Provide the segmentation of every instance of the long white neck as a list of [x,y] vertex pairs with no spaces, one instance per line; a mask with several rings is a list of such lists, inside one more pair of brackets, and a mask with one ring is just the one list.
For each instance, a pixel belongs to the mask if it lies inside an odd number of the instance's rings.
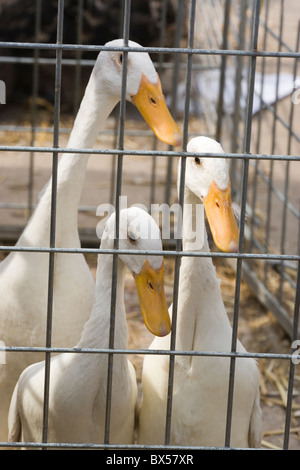
[[[77,215],[89,154],[66,153],[61,156],[58,166],[57,189],[56,246],[67,246],[78,242]],[[96,85],[96,76],[93,70],[72,129],[67,148],[93,148],[99,131],[114,107],[118,102],[101,91],[101,83]],[[38,205],[24,232],[23,237],[19,240],[19,244],[27,243],[44,245],[48,244],[49,238],[52,180],[50,180],[45,187]]]
[[[98,257],[98,262],[94,302],[91,315],[84,327],[81,339],[78,346],[82,348],[107,348],[109,344],[110,318],[111,304],[112,282],[113,256],[101,254]],[[128,338],[128,331],[126,319],[126,315],[124,301],[124,288],[126,269],[125,265],[119,259],[118,263],[115,320],[115,325],[114,348],[127,348]]]
[[[97,276],[93,308],[89,319],[84,326],[81,338],[76,347],[81,348],[109,348],[112,277],[112,270],[113,260],[112,255],[103,255],[98,256]],[[93,415],[97,426],[104,422],[105,416],[106,390],[108,367],[108,355],[104,353],[84,354],[86,353],[76,354],[70,360],[73,365],[73,372],[83,378],[80,386],[81,392],[85,397],[87,403],[93,403]],[[128,345],[128,332],[124,302],[125,265],[119,260],[117,274],[117,287],[116,298],[114,348],[126,349]],[[129,369],[127,354],[114,354],[113,359],[113,384],[118,386],[112,389],[112,410],[115,403],[119,404],[124,399],[124,395],[129,386]]]
[[[221,294],[220,283],[216,276],[216,271],[214,266],[210,257],[189,257],[187,256],[182,258],[180,273],[177,328],[176,349],[182,349],[193,350],[202,347],[213,348],[213,340],[214,330],[217,337],[217,331],[223,322],[228,323],[227,315],[225,311]],[[192,210],[183,210],[183,250],[190,249],[190,245],[185,234],[196,225],[195,217],[197,204],[201,204],[201,200],[186,188],[185,192],[184,203],[192,206]],[[209,252],[209,248],[206,230],[204,226],[204,240],[203,245],[194,251],[205,252]]]

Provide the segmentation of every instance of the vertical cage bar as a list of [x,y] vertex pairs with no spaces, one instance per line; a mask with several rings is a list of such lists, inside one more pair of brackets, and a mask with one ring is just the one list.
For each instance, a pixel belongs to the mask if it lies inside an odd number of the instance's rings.
[[[177,113],[177,89],[179,76],[180,66],[180,55],[176,52],[174,59],[173,79],[172,86],[171,106],[170,107],[172,115],[176,117]],[[182,35],[182,30],[184,14],[184,10],[185,6],[183,1],[178,0],[178,6],[176,16],[176,29],[175,34],[174,47],[176,48],[180,47],[180,42]],[[173,159],[169,158],[167,164],[166,184],[165,193],[165,202],[170,205],[171,185],[172,181],[172,177]],[[169,149],[172,150],[172,146],[169,146]]]
[[[216,140],[219,142],[221,139],[221,135],[223,115],[223,107],[224,93],[226,73],[227,58],[226,54],[221,57],[221,71],[220,75],[219,96],[217,108],[217,115],[216,136]],[[228,36],[229,32],[230,16],[231,0],[225,0],[224,14],[223,33],[223,38],[222,49],[225,50],[228,48]]]
[[[122,70],[121,98],[120,103],[119,129],[118,140],[118,146],[119,150],[124,150],[124,134],[125,122],[126,100],[127,69],[128,61],[128,52],[123,51]],[[111,302],[110,320],[109,341],[109,348],[113,350],[114,346],[115,320],[116,310],[117,278],[118,254],[114,252],[113,257],[112,279]],[[108,353],[108,360],[107,386],[105,422],[104,443],[109,444],[112,391],[113,365],[114,353]],[[123,160],[123,154],[119,154],[117,162],[117,180],[116,184],[115,217],[115,228],[114,249],[119,249],[119,228],[120,206],[120,201],[119,197],[121,193]],[[123,45],[128,46],[129,40],[130,18],[131,0],[125,0],[124,27]]]
[[[62,49],[57,49],[56,54],[55,92],[54,122],[53,143],[54,148],[59,148],[59,130],[60,108],[61,82],[62,54]],[[46,333],[46,347],[51,348],[52,332],[53,293],[54,287],[54,272],[55,252],[49,252],[49,267],[48,290],[47,316]],[[58,151],[53,153],[52,174],[51,212],[50,219],[50,248],[55,248],[56,217],[57,187]],[[42,443],[47,442],[48,430],[49,393],[50,381],[50,372],[51,352],[46,352],[45,357],[45,371],[44,394],[43,419],[43,430]],[[63,24],[64,0],[59,0],[58,4],[57,25],[57,46],[63,43]]]
[[[74,97],[73,110],[75,116],[80,105],[81,95],[81,68],[82,50],[76,50],[75,54],[76,58],[75,73],[75,84]],[[76,34],[77,44],[82,44],[83,14],[83,0],[77,0],[77,29]]]
[[[236,57],[235,92],[233,122],[232,147],[232,152],[237,152],[241,145],[239,141],[239,125],[241,118],[241,108],[240,104],[241,94],[241,86],[243,75],[244,57]],[[247,0],[242,0],[240,7],[240,19],[238,39],[238,49],[243,50],[245,49],[246,43],[245,37],[247,13]],[[236,164],[235,161],[232,161],[232,170]],[[236,173],[237,172],[233,171],[231,175],[235,178]],[[233,185],[237,190],[235,180]]]
[[[237,152],[241,145],[239,139],[239,131],[242,111],[241,110],[240,102],[241,96],[241,83],[243,76],[244,57],[236,57],[235,91],[233,120],[233,126],[231,148],[232,152]],[[238,47],[240,50],[244,50],[245,46],[247,7],[247,0],[242,0],[240,7],[240,20],[238,38]],[[240,194],[241,188],[237,176],[237,170],[240,166],[240,162],[234,160],[231,161],[230,168],[230,176],[232,188],[232,197],[235,198],[237,194]]]
[[[293,393],[295,373],[295,363],[293,359],[291,359],[290,364],[289,376],[287,396],[286,412],[285,421],[284,437],[283,444],[283,449],[287,450],[289,446],[290,429],[292,409]],[[291,354],[293,354],[297,349],[295,341],[297,340],[298,336],[299,315],[300,303],[300,262],[298,262],[298,269],[295,293],[294,314],[293,322],[292,339]],[[298,254],[300,254],[300,239],[298,245]],[[300,218],[298,226],[300,234]]]
[[[290,180],[290,161],[287,161],[285,171],[285,182],[284,193],[283,210],[281,232],[281,254],[285,254],[285,247],[287,226],[288,204],[288,192]],[[287,149],[287,154],[290,156],[291,152],[292,132],[294,116],[294,107],[293,100],[291,100],[290,106],[289,127],[289,131]],[[279,298],[281,304],[283,300],[283,292],[284,270],[284,264],[282,261],[280,264],[280,273]],[[300,22],[299,20],[298,25],[296,44],[295,51],[297,52],[299,51],[300,37]],[[293,81],[295,85],[297,74],[297,68],[298,62],[296,58],[294,62]]]
[[[167,0],[163,0],[161,16],[160,24],[159,47],[163,47],[164,41],[164,36],[166,28],[167,10]],[[156,169],[157,157],[152,155],[151,181],[150,200],[150,207],[155,201],[155,196],[156,174]],[[158,60],[157,71],[158,75],[161,75],[164,56],[161,52],[158,56]],[[157,150],[157,146],[158,140],[154,134],[153,139],[153,150]]]
[[[267,216],[266,225],[266,234],[265,247],[266,253],[269,253],[271,225],[272,206],[273,184],[273,179],[274,163],[271,159],[269,167],[268,182],[268,189],[267,208],[266,212]],[[277,114],[278,92],[279,81],[280,67],[280,56],[277,60],[276,81],[276,94],[275,101],[273,107],[273,118],[272,135],[271,154],[274,154],[276,145],[276,138],[275,140],[276,133],[277,121],[278,117]],[[278,52],[282,51],[281,50],[282,34],[283,28],[284,6],[284,0],[281,0],[281,9],[279,33],[278,44]],[[265,263],[264,268],[264,283],[267,288],[268,282],[268,263]]]
[[[171,432],[172,406],[173,390],[175,366],[175,355],[170,355],[167,400],[166,420],[165,441],[166,446],[170,444]],[[177,315],[179,286],[180,268],[180,262],[181,258],[178,255],[175,260],[174,286],[172,310],[172,326],[170,348],[173,351],[176,347],[176,337]],[[190,53],[188,56],[186,72],[186,89],[184,115],[183,136],[183,151],[186,151],[188,134],[188,123],[191,85],[192,63],[193,56]],[[189,27],[188,48],[193,48],[194,36],[196,0],[191,0],[190,4]],[[181,168],[179,194],[179,206],[180,204],[182,215],[184,210],[184,191],[185,179],[186,157],[181,157]],[[182,226],[183,216],[181,215],[180,233],[176,241],[176,251],[180,251],[182,244]]]
[[[35,143],[36,130],[37,120],[37,103],[39,83],[39,57],[40,55],[38,47],[34,51],[33,74],[32,97],[31,124],[31,141],[30,145],[33,147]],[[28,218],[32,215],[33,207],[33,195],[34,175],[33,177],[34,169],[34,152],[30,152],[29,163],[29,177],[28,200]],[[35,41],[39,43],[39,37],[41,29],[41,13],[42,9],[41,4],[41,0],[36,0],[35,3],[36,12],[35,15]]]
[[[111,155],[111,166],[110,189],[110,195],[109,200],[110,204],[114,203],[116,195],[115,193],[116,189],[117,169],[117,155]],[[125,4],[123,0],[121,4],[121,11],[119,29],[119,36],[124,38],[124,19],[122,23],[122,18],[124,18]],[[114,147],[118,147],[118,136],[119,120],[116,114],[114,118],[114,125],[115,123],[114,132]],[[120,109],[119,111],[119,117],[120,115]]]
[[[256,57],[254,54],[251,59],[251,64],[249,80],[247,109],[246,120],[246,132],[244,144],[244,153],[249,154],[250,150],[252,121],[252,114],[254,90],[256,63]],[[236,353],[239,310],[240,292],[242,269],[242,258],[237,259],[234,311],[232,330],[232,338],[231,351]],[[233,403],[234,382],[236,358],[231,356],[230,363],[228,395],[228,401],[226,422],[225,447],[230,447],[230,440],[232,419]],[[249,158],[244,158],[243,163],[242,200],[241,203],[241,218],[238,253],[242,252],[244,243],[244,233],[246,209],[249,162]],[[256,0],[254,7],[253,36],[252,34],[252,51],[256,51],[257,49],[259,22],[260,6],[260,0]]]
[[[259,166],[260,162],[257,160],[255,163],[254,178],[252,199],[251,206],[252,215],[250,225],[250,245],[249,249],[250,253],[253,249],[255,240],[255,234],[254,232],[256,224],[256,216],[257,190],[257,186],[259,174]],[[261,91],[260,96],[260,106],[258,115],[258,119],[256,143],[256,152],[259,153],[260,149],[263,112],[264,112],[262,108],[263,102],[263,95],[262,91],[265,83],[265,78],[266,58],[263,56],[262,61],[260,87]],[[265,9],[266,11],[265,16],[264,31],[263,46],[263,50],[266,50],[267,42],[267,28],[269,16],[269,0],[267,0]],[[253,265],[253,261],[250,261],[249,265]]]

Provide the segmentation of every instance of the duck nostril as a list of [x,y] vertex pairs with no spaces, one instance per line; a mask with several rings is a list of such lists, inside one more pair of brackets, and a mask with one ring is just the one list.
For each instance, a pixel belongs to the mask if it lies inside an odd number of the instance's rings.
[[152,97],[149,97],[149,100],[152,105],[156,106],[157,104],[156,100]]
[[151,291],[155,290],[154,289],[154,287],[152,283],[150,282],[148,282],[148,286]]

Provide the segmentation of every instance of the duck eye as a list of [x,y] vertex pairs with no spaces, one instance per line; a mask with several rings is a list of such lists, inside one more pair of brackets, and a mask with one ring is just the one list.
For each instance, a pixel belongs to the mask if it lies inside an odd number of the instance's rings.
[[194,160],[197,165],[201,165],[201,161],[199,157],[195,157],[195,159]]
[[128,239],[129,237],[130,242],[135,243],[137,239],[137,238],[133,232],[129,232],[128,235]]

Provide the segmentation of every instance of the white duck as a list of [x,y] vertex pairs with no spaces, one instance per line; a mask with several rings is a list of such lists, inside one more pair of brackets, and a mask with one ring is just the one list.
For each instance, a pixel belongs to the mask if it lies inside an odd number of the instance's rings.
[[[226,421],[230,358],[222,357],[194,357],[176,356],[171,425],[171,445],[224,446]],[[176,349],[196,351],[221,351],[226,352],[231,350],[232,329],[222,299],[220,285],[211,257],[182,257],[180,270],[178,312],[176,332]],[[221,158],[200,158],[196,156],[186,158],[186,169],[183,220],[183,250],[189,250],[191,246],[190,233],[195,224],[196,205],[203,203],[215,242],[222,251],[235,251],[238,243],[238,230],[231,207],[231,192],[226,160]],[[261,417],[259,387],[259,373],[255,359],[236,359],[233,411],[230,445],[240,447],[256,447],[260,445],[261,437]],[[139,419],[139,444],[164,444],[165,435],[169,356],[159,356],[145,355],[142,378],[142,387],[143,395]],[[222,147],[214,140],[204,137],[197,137],[190,141],[187,148],[191,153],[223,153]],[[155,338],[149,349],[170,349],[170,335],[163,338]],[[199,251],[208,252],[209,248],[205,229],[204,245]],[[239,341],[236,350],[246,351]],[[186,209],[191,203],[192,211]]]
[[[108,354],[65,353],[51,359],[48,442],[103,443],[104,433]],[[165,335],[170,332],[171,324],[165,298],[163,276],[164,265],[162,256],[119,254],[118,259],[114,347],[126,349],[128,335],[124,302],[124,280],[127,266],[135,279],[145,323],[152,333],[158,335]],[[28,367],[21,375],[13,393],[9,414],[9,441],[37,442],[41,441],[42,431],[44,381],[44,361]],[[125,354],[116,354],[113,361],[113,375],[110,432],[110,443],[121,444],[133,443],[133,438],[137,387],[135,369]],[[85,325],[77,348],[107,348],[109,344],[110,316],[113,254],[99,254],[94,302],[90,317]],[[140,208],[133,207],[120,211],[120,250],[163,250],[159,230],[152,217]],[[115,213],[107,221],[101,242],[101,249],[113,249],[113,238],[115,230]],[[143,234],[152,234],[146,239]]]
[[[49,257],[47,253],[35,253],[11,252],[0,266],[0,339],[8,346],[44,346],[45,342]],[[77,342],[87,315],[92,305],[94,289],[94,282],[88,267],[82,254],[56,254],[55,262],[53,314],[52,345],[64,347],[71,346]],[[69,148],[92,148],[99,130],[104,124],[108,116],[120,99],[122,75],[122,54],[118,51],[102,51],[97,58],[72,130],[68,144]],[[127,89],[126,99],[134,103],[157,136],[163,141],[174,145],[181,143],[180,133],[167,108],[162,92],[160,81],[149,55],[142,52],[128,52]],[[75,153],[62,155],[58,169],[56,238],[56,247],[80,247],[77,223],[77,213],[89,155]],[[7,413],[13,388],[20,373],[26,366],[41,359],[36,353],[6,353],[6,366],[0,366],[0,441],[7,441]],[[17,246],[49,246],[51,191],[51,184],[48,183],[34,213],[17,243]],[[111,47],[119,47],[123,45],[123,40],[116,40],[105,44]],[[142,47],[130,41],[129,46]]]

